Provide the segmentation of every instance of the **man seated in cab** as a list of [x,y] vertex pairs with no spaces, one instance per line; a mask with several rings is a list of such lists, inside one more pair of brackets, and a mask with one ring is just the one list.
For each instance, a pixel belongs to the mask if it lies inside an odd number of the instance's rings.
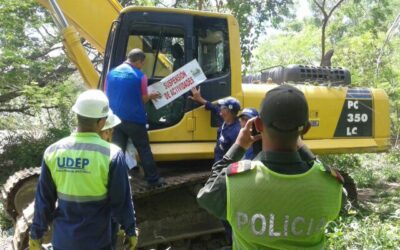
[[[282,85],[269,91],[261,104],[260,111],[260,117],[250,119],[241,130],[235,143],[219,162],[215,163],[212,169],[212,174],[197,196],[198,203],[212,214],[222,219],[228,220],[233,230],[233,249],[324,249],[324,229],[328,222],[333,220],[338,216],[341,206],[343,179],[337,171],[323,166],[320,162],[312,160],[312,154],[305,154],[306,150],[300,139],[310,128],[308,117],[308,105],[303,93],[296,88],[288,85]],[[262,137],[262,150],[253,161],[247,160],[239,161],[250,146]],[[261,134],[256,136],[251,135],[253,124]]]

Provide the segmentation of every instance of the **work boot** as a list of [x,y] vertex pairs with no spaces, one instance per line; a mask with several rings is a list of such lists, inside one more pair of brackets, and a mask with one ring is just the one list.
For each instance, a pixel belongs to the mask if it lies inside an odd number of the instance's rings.
[[150,189],[162,187],[162,186],[166,185],[165,179],[161,177],[156,181],[154,182],[148,182],[147,184]]

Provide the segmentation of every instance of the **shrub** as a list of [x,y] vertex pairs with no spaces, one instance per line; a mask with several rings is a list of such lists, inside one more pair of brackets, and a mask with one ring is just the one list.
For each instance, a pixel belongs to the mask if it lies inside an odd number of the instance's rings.
[[0,156],[0,184],[3,184],[7,178],[15,172],[24,168],[36,166],[40,166],[43,153],[46,147],[63,137],[64,137],[70,133],[68,128],[57,129],[55,128],[51,128],[44,132],[46,133],[41,133],[37,131],[33,131],[13,132],[7,135],[3,140],[3,147]]

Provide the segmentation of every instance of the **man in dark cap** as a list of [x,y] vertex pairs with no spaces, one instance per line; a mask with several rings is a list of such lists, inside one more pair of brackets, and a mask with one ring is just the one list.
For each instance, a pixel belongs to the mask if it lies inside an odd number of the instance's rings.
[[[341,205],[342,189],[343,180],[338,172],[328,168],[319,163],[299,139],[311,128],[308,118],[308,105],[303,93],[296,88],[288,85],[283,85],[269,91],[260,106],[260,117],[250,119],[241,130],[235,143],[225,155],[222,160],[214,164],[211,176],[203,188],[199,192],[197,198],[199,204],[212,214],[222,219],[228,220],[232,227],[233,233],[233,249],[324,249],[324,228],[329,221],[333,220],[338,216]],[[262,150],[253,161],[247,160],[239,161],[250,146],[262,137]],[[252,136],[253,123],[261,135]]]
[[[249,119],[256,117],[260,116],[259,115],[258,111],[254,108],[244,108],[238,116],[241,127],[241,128],[245,127],[246,124]],[[261,150],[262,149],[261,144],[261,140],[256,142],[246,151],[246,152],[243,158],[244,159],[252,160]]]

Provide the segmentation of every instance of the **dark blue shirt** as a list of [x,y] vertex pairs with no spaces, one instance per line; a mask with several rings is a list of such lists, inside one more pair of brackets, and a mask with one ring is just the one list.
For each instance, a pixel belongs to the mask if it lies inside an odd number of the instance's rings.
[[243,157],[244,160],[252,160],[255,156],[253,153],[253,147],[251,146],[245,153],[245,155]]
[[[34,218],[31,228],[31,235],[32,239],[41,239],[51,223],[53,224],[53,229],[52,242],[54,247],[58,249],[75,249],[73,250],[99,249],[111,246],[111,218],[118,222],[129,236],[135,235],[135,227],[136,225],[129,181],[127,172],[127,168],[123,152],[120,150],[111,160],[108,178],[108,192],[107,199],[99,201],[77,202],[58,199],[57,194],[57,188],[54,183],[49,169],[44,160],[43,161],[35,198]],[[86,185],[83,183],[76,183],[76,185]]]
[[138,69],[127,63],[123,63],[112,70],[108,73],[105,85],[106,85],[105,90],[107,96],[110,102],[110,107],[113,111],[121,120],[141,124],[146,124],[146,113],[142,97],[143,90],[142,83],[146,78],[144,74]]
[[222,125],[218,128],[217,135],[217,142],[214,151],[214,162],[221,160],[225,154],[235,142],[241,128],[239,120],[237,119],[232,123],[228,125],[223,120],[220,115],[220,108],[216,105],[208,102],[204,105],[206,109],[212,111],[218,118],[218,122]]

